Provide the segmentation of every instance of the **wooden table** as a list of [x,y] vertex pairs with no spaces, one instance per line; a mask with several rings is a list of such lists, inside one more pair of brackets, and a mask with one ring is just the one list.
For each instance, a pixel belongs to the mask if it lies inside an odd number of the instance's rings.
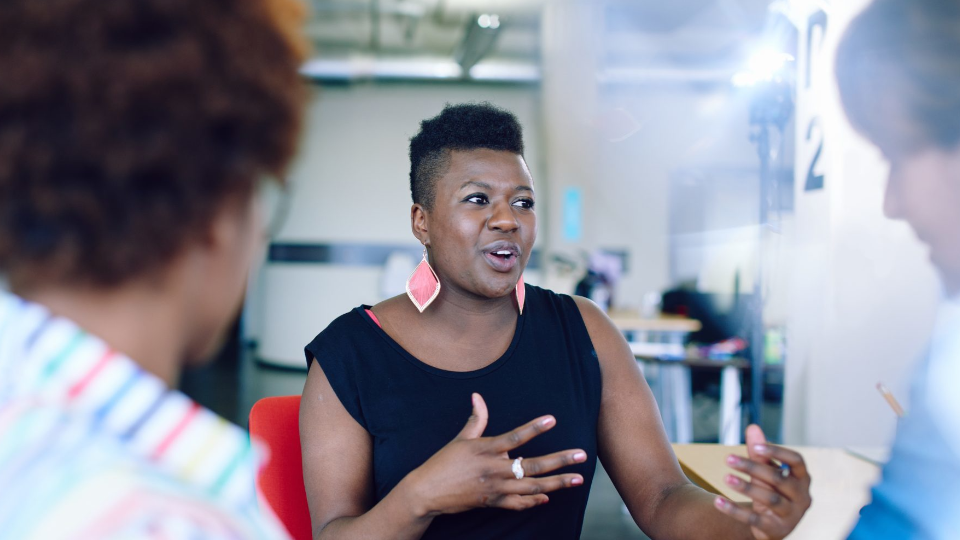
[[643,318],[629,312],[620,312],[614,311],[609,314],[612,321],[622,332],[677,332],[686,334],[699,331],[702,327],[700,321],[683,317],[669,316],[664,316],[656,318]]
[[[870,499],[869,489],[879,479],[880,469],[877,465],[859,458],[840,448],[790,447],[802,454],[812,478],[811,488],[812,505],[788,540],[823,540],[844,539],[855,524],[860,510]],[[731,453],[746,456],[745,446],[727,446],[707,444],[674,444],[673,447],[684,473],[696,484],[710,492],[722,495],[736,502],[748,501],[746,497],[732,490],[723,480],[726,474],[734,472],[725,465],[725,457]]]

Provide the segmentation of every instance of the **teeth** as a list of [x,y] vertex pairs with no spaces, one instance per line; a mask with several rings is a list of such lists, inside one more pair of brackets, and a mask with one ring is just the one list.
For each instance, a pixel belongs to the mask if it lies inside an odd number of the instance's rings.
[[511,255],[511,252],[507,251],[499,251],[494,253],[497,255],[501,255],[506,256]]

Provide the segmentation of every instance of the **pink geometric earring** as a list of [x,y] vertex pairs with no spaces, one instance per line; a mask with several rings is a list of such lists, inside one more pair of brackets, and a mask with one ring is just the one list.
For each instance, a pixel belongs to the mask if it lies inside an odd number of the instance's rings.
[[519,313],[522,315],[524,305],[525,295],[525,286],[522,274],[515,288],[517,301],[519,309]]
[[422,260],[408,279],[406,283],[406,291],[410,299],[421,313],[435,300],[439,293],[441,286],[438,278],[434,271],[427,261],[427,252],[425,246]]

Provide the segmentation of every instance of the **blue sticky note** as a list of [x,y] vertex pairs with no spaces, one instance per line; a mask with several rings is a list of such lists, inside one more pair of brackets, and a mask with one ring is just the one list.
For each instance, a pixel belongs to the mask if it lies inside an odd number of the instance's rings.
[[579,241],[582,237],[582,190],[577,187],[569,187],[564,190],[563,205],[563,236],[565,241]]

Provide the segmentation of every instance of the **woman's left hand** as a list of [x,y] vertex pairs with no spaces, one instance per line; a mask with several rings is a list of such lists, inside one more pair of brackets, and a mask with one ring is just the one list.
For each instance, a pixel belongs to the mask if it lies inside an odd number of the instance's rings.
[[738,505],[723,497],[716,497],[715,505],[720,511],[750,526],[754,537],[759,540],[782,539],[794,529],[811,504],[809,489],[811,480],[802,456],[796,452],[767,443],[762,431],[757,425],[747,427],[746,440],[749,459],[733,455],[727,457],[727,464],[732,468],[747,475],[749,480],[730,474],[724,479],[730,487],[752,499],[752,506]]

